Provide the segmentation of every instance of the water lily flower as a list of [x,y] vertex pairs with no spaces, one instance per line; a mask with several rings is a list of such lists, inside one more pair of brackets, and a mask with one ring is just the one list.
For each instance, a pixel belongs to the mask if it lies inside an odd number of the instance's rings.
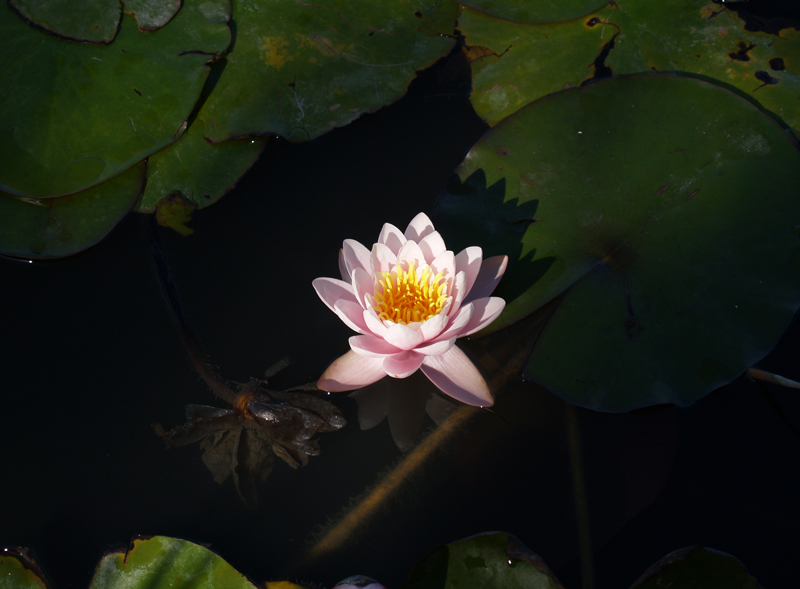
[[493,405],[492,392],[476,367],[455,344],[456,339],[476,332],[493,321],[505,307],[503,299],[489,296],[500,280],[507,266],[507,256],[496,256],[483,260],[481,247],[468,247],[456,255],[447,249],[443,239],[425,213],[419,213],[403,232],[387,222],[371,250],[351,239],[345,239],[339,258],[339,268],[343,279],[317,278],[312,283],[319,297],[346,325],[359,334],[349,338],[351,350],[333,362],[319,379],[318,388],[329,391],[346,391],[363,387],[384,377],[405,378],[420,369],[444,393],[467,404],[479,406]]

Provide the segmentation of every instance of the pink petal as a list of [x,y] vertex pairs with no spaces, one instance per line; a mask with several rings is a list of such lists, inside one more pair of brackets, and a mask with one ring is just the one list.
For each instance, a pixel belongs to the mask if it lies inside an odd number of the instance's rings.
[[480,271],[482,264],[482,249],[477,246],[471,246],[461,251],[455,257],[455,267],[456,271],[464,271],[467,279],[466,284],[466,295],[470,292]]
[[395,267],[397,260],[397,254],[394,252],[387,246],[381,243],[377,243],[373,245],[370,258],[371,270],[373,274],[380,274],[381,272],[390,271]]
[[418,244],[423,252],[427,264],[431,264],[436,257],[446,251],[446,246],[444,241],[438,231],[435,231],[425,236]]
[[361,268],[367,271],[370,271],[370,250],[357,241],[350,239],[346,239],[343,243],[343,248],[345,262],[348,272],[347,277],[351,276],[355,268]]
[[488,297],[472,301],[467,306],[472,305],[475,311],[469,321],[458,335],[458,337],[462,337],[470,335],[478,331],[495,320],[503,310],[505,306],[505,302],[502,298],[496,297]]
[[494,405],[493,397],[486,382],[476,367],[458,347],[454,346],[446,354],[435,356],[425,356],[421,367],[424,374],[441,390],[446,394],[468,405],[484,407]]
[[349,283],[336,279],[325,277],[313,279],[312,284],[321,300],[328,306],[328,308],[335,312],[335,303],[339,300],[346,300],[356,302],[355,295],[352,287]]
[[401,231],[392,224],[387,223],[383,226],[377,242],[387,246],[395,255],[399,252],[400,248],[406,241],[406,239]]
[[383,378],[386,374],[383,368],[383,359],[360,356],[351,350],[334,361],[325,371],[317,383],[317,387],[322,390],[336,392],[351,390],[363,387]]
[[363,315],[365,323],[369,330],[377,336],[383,338],[387,331],[387,327],[378,317],[376,311],[372,308],[363,311]]
[[420,367],[425,357],[412,351],[405,351],[393,356],[389,356],[383,359],[383,369],[385,373],[395,378],[405,378],[417,371]]
[[350,275],[349,271],[346,266],[344,258],[344,252],[342,248],[340,248],[339,251],[338,261],[338,265],[341,277],[346,282],[350,280]]
[[452,279],[456,274],[455,258],[453,252],[448,250],[443,252],[432,261],[430,265],[433,273],[435,275],[442,272],[445,279],[448,280]]
[[403,352],[401,350],[382,339],[374,336],[367,335],[351,336],[349,339],[351,350],[362,356],[377,358],[383,358],[390,355],[394,355]]
[[431,221],[426,214],[419,212],[409,224],[404,234],[406,239],[415,241],[417,243],[427,235],[434,232],[434,227]]
[[460,337],[461,333],[472,317],[474,310],[472,303],[469,303],[460,308],[455,314],[451,314],[450,323],[444,331],[436,337],[434,341],[446,340],[452,337]]
[[427,342],[440,334],[447,324],[450,319],[448,316],[450,302],[445,304],[445,308],[441,312],[421,323],[419,330],[423,336],[423,341]]
[[410,350],[423,343],[424,337],[420,331],[413,329],[409,326],[397,323],[389,326],[384,335],[384,339],[391,344],[402,350]]
[[[433,355],[440,355],[449,351],[454,345],[457,338],[454,336],[448,339],[438,341],[421,346],[414,349],[415,352],[428,356]],[[353,337],[359,337],[358,335]]]
[[348,327],[357,332],[366,335],[370,333],[363,316],[363,307],[349,300],[339,299],[335,304],[333,310]]
[[371,298],[374,294],[375,284],[373,275],[366,270],[357,267],[352,274],[352,280],[356,298],[363,310],[369,307],[372,302]]
[[423,252],[419,245],[413,241],[406,241],[400,249],[399,253],[397,255],[397,260],[401,265],[404,270],[408,270],[408,262],[413,261],[417,275],[419,274],[419,270],[427,263]]
[[503,275],[507,267],[508,257],[504,255],[487,258],[483,260],[480,270],[474,284],[468,293],[467,302],[488,296],[493,292]]
[[450,316],[455,316],[455,313],[459,310],[467,292],[466,287],[466,272],[462,271],[456,273],[451,290],[451,295],[453,298],[450,314]]

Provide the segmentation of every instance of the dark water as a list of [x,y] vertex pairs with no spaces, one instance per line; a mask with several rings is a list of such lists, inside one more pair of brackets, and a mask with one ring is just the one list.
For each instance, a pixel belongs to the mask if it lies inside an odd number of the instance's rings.
[[[31,547],[56,587],[86,587],[105,547],[140,534],[177,536],[205,543],[257,582],[287,578],[330,586],[345,576],[362,572],[398,588],[416,562],[443,543],[488,530],[510,531],[546,560],[567,588],[581,587],[578,534],[565,404],[550,393],[512,378],[499,392],[495,412],[478,414],[433,453],[344,545],[317,559],[306,558],[315,537],[403,456],[392,440],[386,421],[368,432],[359,430],[355,402],[341,394],[332,398],[350,423],[343,431],[321,436],[322,455],[297,472],[277,461],[267,482],[259,487],[260,510],[247,511],[229,481],[219,486],[204,467],[197,446],[166,451],[149,424],[180,425],[186,403],[223,406],[193,371],[159,290],[140,218],[131,214],[105,241],[83,254],[60,262],[32,264],[2,260],[2,359],[0,544]],[[293,363],[271,383],[280,389],[316,379],[329,362],[347,349],[348,329],[320,302],[310,285],[313,277],[337,275],[336,254],[344,237],[371,244],[385,221],[403,227],[419,210],[432,213],[437,196],[464,155],[486,128],[470,109],[465,71],[452,60],[425,73],[401,102],[305,145],[270,142],[262,159],[231,194],[193,218],[194,235],[188,238],[160,229],[161,239],[189,319],[214,365],[231,381],[247,382],[287,355]],[[627,587],[654,561],[676,549],[700,543],[738,556],[765,588],[789,587],[796,574],[800,440],[755,385],[742,378],[685,409],[665,408],[623,415],[576,410],[588,499],[596,587]],[[762,367],[799,380],[800,329],[794,325]],[[489,363],[506,365],[519,347],[509,336],[466,346]],[[800,425],[800,394],[772,387],[771,394],[794,425]],[[422,377],[410,382],[415,387],[430,387]]]

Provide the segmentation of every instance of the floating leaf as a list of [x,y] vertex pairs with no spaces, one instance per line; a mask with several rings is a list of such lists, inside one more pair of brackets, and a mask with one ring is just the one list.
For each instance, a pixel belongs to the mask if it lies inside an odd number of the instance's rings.
[[127,552],[110,552],[103,557],[97,567],[89,589],[179,589],[183,588],[222,589],[256,589],[250,581],[219,556],[206,548],[188,541],[159,536],[135,539]]
[[416,565],[402,589],[452,589],[470,587],[479,587],[483,589],[506,589],[512,587],[527,587],[539,589],[562,589],[561,585],[541,559],[510,534],[503,533],[487,533],[445,545]]
[[[335,127],[344,125],[361,115],[393,102],[402,96],[418,70],[428,67],[452,48],[454,39],[426,34],[418,30],[425,22],[425,14],[410,0],[361,0],[334,7],[304,2],[258,3],[247,0],[234,0],[233,7],[236,20],[236,41],[228,56],[224,73],[198,115],[205,124],[205,136],[215,143],[241,136],[275,134],[299,141],[313,138]],[[450,5],[454,22],[456,5]]]
[[0,554],[0,587],[11,589],[49,589],[51,586],[46,576],[35,559],[27,548],[12,548],[3,550]]
[[[522,237],[515,266],[505,274],[516,291],[491,331],[521,319],[562,294],[563,298],[534,344],[523,375],[576,404],[611,412],[662,403],[688,404],[740,374],[770,351],[800,304],[800,240],[794,228],[800,223],[800,151],[775,122],[737,95],[707,82],[675,76],[644,75],[615,78],[553,94],[533,103],[490,130],[470,152],[458,172],[463,178],[481,168],[490,187],[502,182],[505,203],[516,200],[521,207],[536,202],[535,218]],[[482,245],[494,253],[491,224],[502,221],[504,205],[495,197],[489,210],[464,201],[486,228]]]
[[139,29],[145,31],[154,31],[166,25],[177,13],[182,4],[182,0],[124,0],[124,11],[134,17],[137,21]]
[[267,140],[263,138],[251,138],[227,141],[216,145],[211,144],[203,137],[203,127],[202,123],[191,125],[185,135],[179,140],[150,157],[148,161],[148,177],[145,192],[136,209],[140,212],[153,212],[160,201],[173,193],[179,194],[182,199],[200,208],[211,205],[233,188],[237,181],[255,162],[263,150]]
[[549,26],[527,26],[499,21],[469,10],[463,11],[458,23],[467,45],[480,47],[485,51],[472,62],[474,87],[471,99],[477,113],[492,125],[534,100],[562,88],[577,85],[592,77],[649,72],[671,72],[706,79],[737,91],[767,112],[779,117],[796,135],[800,134],[800,111],[797,107],[797,98],[800,94],[800,31],[786,29],[778,36],[744,30],[744,21],[724,6],[703,0],[630,0],[611,7],[605,7],[574,22]]
[[98,0],[91,2],[81,2],[76,6],[75,0],[8,0],[8,4],[16,10],[23,18],[48,32],[67,39],[92,43],[110,43],[116,36],[121,17],[121,6],[119,0]]
[[756,579],[748,574],[743,564],[733,556],[711,549],[696,546],[682,549],[674,552],[661,559],[646,571],[633,585],[631,589],[659,589],[669,587],[677,589],[685,587],[701,587],[705,589],[756,589],[760,587]]
[[0,33],[4,40],[6,65],[0,97],[0,159],[5,163],[0,170],[0,190],[24,196],[47,197],[73,193],[106,180],[174,141],[196,102],[208,74],[207,61],[227,47],[230,37],[228,26],[219,20],[219,12],[225,10],[226,0],[217,0],[213,3],[189,0],[168,26],[151,33],[140,33],[132,17],[124,16],[119,35],[113,44],[103,46],[64,42],[29,26],[7,7],[0,7]]
[[74,194],[56,198],[42,199],[19,197],[0,192],[0,253],[28,258],[55,258],[71,255],[88,248],[102,240],[132,208],[141,194],[145,177],[146,162],[141,162],[121,174],[105,182]]
[[495,18],[516,23],[527,24],[543,24],[563,22],[573,20],[596,11],[601,7],[611,3],[607,0],[488,0],[480,2],[471,0],[461,3],[466,7]]
[[[580,84],[594,75],[593,62],[604,46],[616,33],[616,29],[597,18],[585,18],[562,24],[539,26],[515,24],[490,18],[470,10],[464,10],[459,19],[459,30],[465,35],[473,72],[473,90],[470,99],[477,113],[491,125],[496,123],[541,96]],[[609,8],[604,13],[613,13]]]

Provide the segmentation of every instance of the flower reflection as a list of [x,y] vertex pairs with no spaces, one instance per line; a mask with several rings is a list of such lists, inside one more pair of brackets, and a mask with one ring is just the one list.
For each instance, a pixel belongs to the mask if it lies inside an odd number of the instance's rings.
[[345,239],[338,263],[343,280],[319,278],[312,282],[321,299],[346,325],[360,334],[350,338],[350,351],[332,363],[317,383],[322,390],[341,391],[357,389],[377,381],[387,375],[397,378],[406,378],[420,369],[444,393],[466,404],[484,406],[493,405],[493,398],[487,384],[475,366],[455,344],[456,339],[476,332],[492,322],[505,307],[502,299],[490,296],[506,269],[507,256],[497,256],[483,260],[481,247],[469,247],[456,255],[446,249],[444,241],[426,214],[420,213],[411,222],[404,233],[391,224],[386,223],[371,251],[355,240]]

